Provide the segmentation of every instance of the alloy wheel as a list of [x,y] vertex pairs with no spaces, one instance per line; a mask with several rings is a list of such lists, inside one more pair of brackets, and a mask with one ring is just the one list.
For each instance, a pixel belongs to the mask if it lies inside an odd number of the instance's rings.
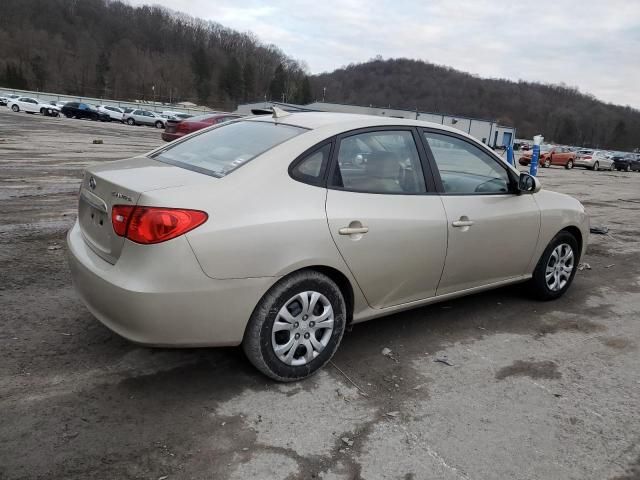
[[275,354],[283,363],[293,366],[306,365],[319,355],[327,345],[332,335],[334,324],[334,313],[331,304],[327,298],[319,292],[311,291],[304,291],[290,298],[280,309],[272,327],[272,347]]
[[568,243],[563,243],[555,247],[548,261],[545,272],[545,276],[547,287],[552,291],[557,291],[561,290],[565,287],[571,276],[574,266],[575,259],[572,247]]

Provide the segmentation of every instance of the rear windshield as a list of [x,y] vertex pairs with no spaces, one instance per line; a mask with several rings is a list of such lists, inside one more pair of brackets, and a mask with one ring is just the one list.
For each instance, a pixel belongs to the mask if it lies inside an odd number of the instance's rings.
[[259,121],[239,121],[224,124],[171,146],[155,154],[153,158],[157,160],[215,176],[223,176],[273,147],[305,131],[305,128]]

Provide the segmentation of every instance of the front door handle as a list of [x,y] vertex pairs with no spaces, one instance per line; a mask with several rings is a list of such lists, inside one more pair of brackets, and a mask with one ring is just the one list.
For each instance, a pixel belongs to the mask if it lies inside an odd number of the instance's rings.
[[456,221],[453,221],[452,224],[453,227],[469,227],[475,224],[472,220],[466,219],[466,217],[461,217],[461,219]]
[[339,234],[342,235],[347,235],[366,234],[369,230],[369,228],[365,226],[360,226],[362,227],[348,227],[340,228],[339,230]]

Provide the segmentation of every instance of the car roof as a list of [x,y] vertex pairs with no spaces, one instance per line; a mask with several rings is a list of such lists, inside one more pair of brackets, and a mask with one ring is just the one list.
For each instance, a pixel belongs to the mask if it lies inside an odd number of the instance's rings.
[[310,129],[323,129],[327,127],[333,127],[337,130],[339,129],[348,130],[352,129],[382,126],[419,126],[436,128],[443,131],[447,131],[468,136],[466,132],[437,123],[401,118],[377,116],[371,115],[328,112],[295,112],[275,119],[270,115],[261,115],[253,117],[247,117],[246,120],[285,124]]

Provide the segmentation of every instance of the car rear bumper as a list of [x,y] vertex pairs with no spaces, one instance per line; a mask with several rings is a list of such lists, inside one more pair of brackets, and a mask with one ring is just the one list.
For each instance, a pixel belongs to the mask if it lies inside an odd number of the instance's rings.
[[277,278],[272,277],[214,280],[203,273],[185,237],[154,245],[140,245],[127,241],[120,257],[114,266],[94,253],[85,241],[77,221],[67,236],[69,262],[73,283],[80,297],[92,314],[114,332],[135,343],[157,346],[181,347],[238,345],[242,340],[246,325],[256,304]]
[[574,166],[579,167],[588,167],[590,168],[594,166],[595,160],[588,160],[576,158],[574,161]]
[[164,141],[170,142],[177,139],[182,137],[183,136],[182,134],[174,133],[169,133],[165,131],[166,132],[163,132],[161,136]]

